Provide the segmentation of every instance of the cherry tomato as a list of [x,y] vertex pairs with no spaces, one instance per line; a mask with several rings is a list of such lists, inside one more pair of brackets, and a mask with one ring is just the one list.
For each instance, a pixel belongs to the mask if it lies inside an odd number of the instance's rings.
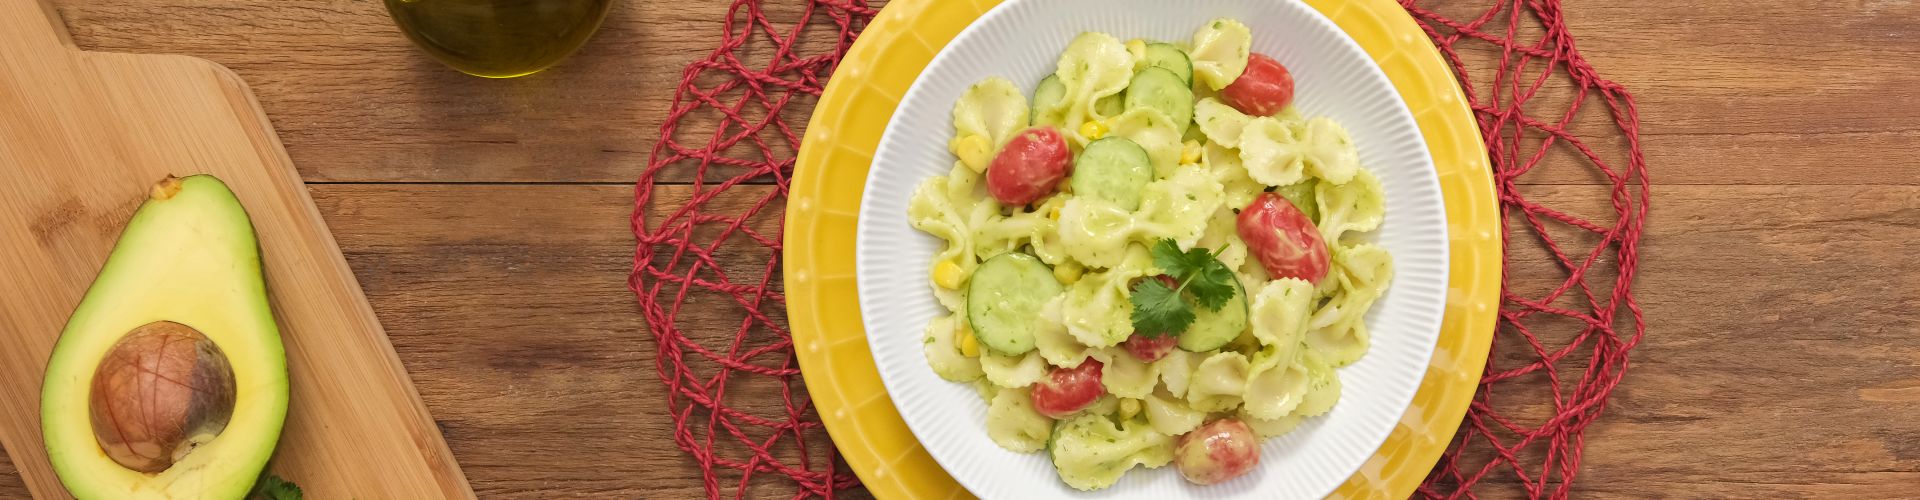
[[1259,461],[1259,441],[1250,427],[1238,419],[1227,418],[1213,421],[1183,435],[1179,439],[1174,452],[1174,464],[1181,475],[1188,481],[1202,485],[1217,484],[1249,472]]
[[1272,278],[1298,278],[1317,284],[1329,273],[1329,250],[1316,226],[1297,208],[1278,194],[1267,192],[1260,195],[1237,216],[1237,232],[1246,243],[1251,253]]
[[1088,359],[1076,368],[1054,368],[1047,378],[1035,383],[1031,389],[1031,398],[1035,410],[1042,414],[1055,419],[1064,418],[1093,404],[1105,391],[1101,379],[1103,364],[1096,360]]
[[1245,72],[1221,91],[1221,99],[1234,108],[1249,115],[1270,116],[1279,112],[1292,101],[1294,94],[1294,81],[1287,69],[1271,57],[1258,53],[1250,55]]
[[1034,127],[1021,132],[1014,137],[998,152],[986,171],[986,183],[989,193],[995,198],[1006,205],[1026,205],[1051,194],[1071,170],[1071,153],[1063,136],[1053,127]]
[[1121,344],[1126,351],[1139,360],[1147,362],[1157,361],[1170,352],[1178,342],[1178,334],[1172,334],[1153,336],[1149,336],[1136,332]]

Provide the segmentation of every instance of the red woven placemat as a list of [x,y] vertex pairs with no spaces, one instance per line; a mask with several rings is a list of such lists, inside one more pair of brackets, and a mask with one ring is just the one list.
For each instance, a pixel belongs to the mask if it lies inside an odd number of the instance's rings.
[[[630,283],[656,343],[656,366],[668,392],[666,409],[675,421],[674,442],[700,466],[708,497],[744,497],[756,484],[791,483],[794,498],[830,497],[859,483],[835,458],[821,425],[801,390],[778,284],[779,231],[755,230],[770,223],[777,228],[800,131],[826,77],[876,10],[861,0],[733,0],[715,52],[687,66],[650,163],[637,181],[633,225],[637,246]],[[1508,248],[1499,330],[1481,388],[1454,442],[1418,493],[1432,497],[1472,497],[1476,491],[1520,491],[1532,496],[1566,497],[1578,471],[1582,433],[1599,416],[1628,365],[1627,353],[1638,341],[1645,325],[1630,292],[1647,204],[1647,182],[1632,99],[1621,86],[1602,78],[1577,52],[1557,1],[1432,2],[1402,1],[1454,67],[1479,121],[1495,172]],[[1586,196],[1610,200],[1604,213],[1577,215],[1530,198],[1529,179],[1548,164],[1562,182],[1570,172],[1585,172],[1594,183]],[[732,391],[778,396],[780,404],[745,410],[726,396]],[[738,323],[714,324],[714,308],[732,311]],[[665,184],[687,184],[670,199],[655,199]],[[766,257],[739,264],[741,253]],[[1538,415],[1524,423],[1507,413]],[[1621,143],[1595,149],[1596,140]],[[1441,15],[1465,7],[1469,15]]]

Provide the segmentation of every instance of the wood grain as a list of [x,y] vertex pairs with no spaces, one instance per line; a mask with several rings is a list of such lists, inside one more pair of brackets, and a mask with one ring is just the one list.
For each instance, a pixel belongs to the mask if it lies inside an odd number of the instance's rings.
[[[632,263],[631,182],[644,164],[683,64],[706,54],[725,14],[726,2],[619,2],[605,30],[580,55],[547,73],[509,82],[472,79],[444,70],[404,44],[375,2],[341,0],[267,4],[237,0],[61,0],[56,3],[82,48],[196,55],[229,65],[252,83],[318,203],[397,350],[479,494],[491,498],[702,496],[697,466],[676,448],[653,363],[653,347],[623,280]],[[1638,94],[1655,199],[1637,290],[1653,326],[1611,408],[1589,434],[1577,493],[1597,498],[1902,497],[1920,480],[1920,380],[1919,299],[1920,261],[1906,246],[1920,238],[1920,181],[1909,160],[1920,153],[1919,75],[1920,2],[1902,1],[1681,2],[1568,0],[1565,10],[1582,49],[1598,68]],[[1528,177],[1529,193],[1555,206],[1597,214],[1606,201],[1585,172],[1551,165]],[[722,307],[699,313],[700,334],[721,335],[740,319]],[[778,409],[766,390],[738,392],[731,404],[766,415]],[[27,495],[18,475],[0,462],[0,498]],[[792,488],[763,481],[750,497],[785,498]],[[1422,2],[1451,14],[1486,2],[1445,0]],[[756,256],[727,252],[722,267],[748,270]],[[687,188],[661,188],[660,203],[685,198]],[[1593,144],[1612,155],[1624,144],[1615,136]],[[1585,115],[1575,129],[1601,124],[1607,117]],[[1486,496],[1511,498],[1520,490],[1495,487]],[[1515,275],[1552,276],[1545,266]],[[1522,417],[1548,410],[1517,408]]]
[[0,273],[8,282],[0,303],[0,389],[0,442],[25,474],[24,482],[37,497],[67,497],[48,462],[40,431],[40,382],[55,340],[126,222],[157,180],[169,175],[213,173],[232,187],[255,223],[269,296],[284,341],[292,396],[279,449],[270,468],[319,497],[470,498],[472,494],[458,465],[435,427],[296,173],[242,80],[215,64],[187,57],[73,51],[37,0],[0,1],[0,110],[0,173],[12,181],[0,185]]
[[[477,80],[445,70],[406,44],[376,1],[262,2],[240,0],[64,0],[57,2],[81,46],[102,50],[184,54],[203,57],[233,68],[252,84],[308,182],[631,182],[653,146],[684,64],[709,54],[729,2],[617,2],[603,30],[579,55],[548,72],[510,81]],[[1647,0],[1566,2],[1569,23],[1599,71],[1638,93],[1644,129],[1644,146],[1662,184],[1769,184],[1773,183],[1912,184],[1920,177],[1880,158],[1920,155],[1920,132],[1910,117],[1920,74],[1905,69],[1920,66],[1920,4],[1902,0],[1878,0],[1845,7],[1821,0],[1770,2],[1764,10],[1733,1],[1677,4]],[[1571,169],[1529,176],[1528,183],[1595,183],[1590,175]],[[1422,3],[1443,12],[1462,13],[1486,1],[1447,0]],[[793,2],[770,2],[768,17],[793,20]],[[695,114],[687,128],[691,138],[712,127],[713,117]],[[809,30],[803,44],[831,40],[823,30]],[[789,118],[801,125],[808,106],[797,106]],[[1595,144],[1603,150],[1620,145],[1616,137]],[[668,176],[686,181],[687,171],[676,168]],[[1606,118],[1597,115],[1582,120],[1596,125]]]

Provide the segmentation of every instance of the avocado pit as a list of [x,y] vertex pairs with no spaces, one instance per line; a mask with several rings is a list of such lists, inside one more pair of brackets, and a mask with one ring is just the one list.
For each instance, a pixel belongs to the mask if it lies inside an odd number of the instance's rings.
[[109,458],[127,469],[148,473],[163,472],[199,445],[209,442],[225,429],[235,406],[235,375],[223,351],[202,333],[188,326],[170,321],[157,321],[132,329],[109,350],[93,374],[90,393],[91,423],[97,442]]

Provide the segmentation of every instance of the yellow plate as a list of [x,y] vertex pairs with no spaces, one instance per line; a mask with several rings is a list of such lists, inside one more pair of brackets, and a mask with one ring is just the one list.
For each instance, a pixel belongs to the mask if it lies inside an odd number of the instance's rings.
[[[884,129],[904,93],[937,52],[968,25],[1002,0],[897,0],[884,8],[851,48],[827,86],[810,121],[797,160],[786,217],[784,267],[790,327],[808,390],[842,457],[879,498],[949,498],[970,496],[923,449],[887,397],[867,344],[855,286],[855,227],[866,176]],[[1450,250],[1449,293],[1439,339],[1425,378],[1401,421],[1370,460],[1333,493],[1335,497],[1405,498],[1420,484],[1450,441],[1476,389],[1493,332],[1500,273],[1499,225],[1488,163],[1473,117],[1448,67],[1412,18],[1391,0],[1305,0],[1355,39],[1385,72],[1416,119],[1431,151],[1446,204]]]

